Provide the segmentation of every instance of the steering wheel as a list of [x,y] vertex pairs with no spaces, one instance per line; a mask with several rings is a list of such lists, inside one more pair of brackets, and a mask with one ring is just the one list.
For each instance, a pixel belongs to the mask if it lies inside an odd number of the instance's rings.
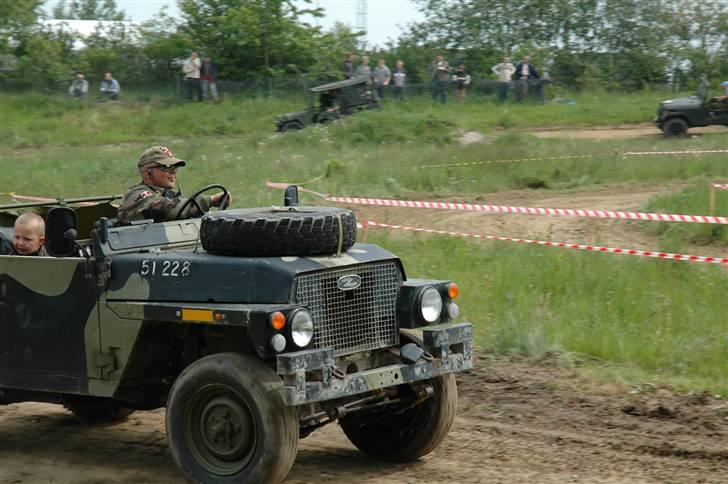
[[182,215],[190,205],[194,205],[201,214],[205,212],[200,206],[196,198],[202,194],[212,189],[219,189],[224,193],[219,206],[222,211],[229,205],[230,197],[228,190],[223,185],[217,184],[210,184],[198,190],[194,193],[183,203],[179,209],[175,220],[180,220]]

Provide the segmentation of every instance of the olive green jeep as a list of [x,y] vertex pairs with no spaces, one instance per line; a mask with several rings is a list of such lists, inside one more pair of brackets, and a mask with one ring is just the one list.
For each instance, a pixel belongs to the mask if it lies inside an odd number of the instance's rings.
[[276,482],[284,479],[294,462],[299,440],[323,425],[337,421],[354,446],[375,459],[398,462],[413,460],[433,451],[445,437],[455,418],[457,391],[453,374],[473,367],[471,324],[458,322],[457,287],[452,281],[409,279],[398,257],[375,245],[356,243],[356,219],[347,209],[298,206],[295,190],[287,191],[287,206],[258,209],[223,210],[195,219],[155,223],[147,220],[120,227],[113,222],[116,211],[109,197],[0,206],[0,225],[7,236],[19,211],[30,208],[46,217],[46,256],[0,255],[0,404],[30,401],[60,403],[85,422],[106,422],[122,419],[134,411],[166,407],[166,429],[172,456],[189,482]]
[[666,137],[684,136],[690,127],[700,127],[712,125],[719,125],[728,126],[728,99],[722,99],[718,97],[709,97],[707,83],[704,81],[694,96],[667,100],[661,102],[653,121]]
[[373,91],[364,78],[354,78],[313,87],[309,89],[308,98],[308,105],[305,110],[276,116],[275,123],[278,131],[283,132],[302,129],[313,124],[324,124],[361,110],[381,107],[380,103]]

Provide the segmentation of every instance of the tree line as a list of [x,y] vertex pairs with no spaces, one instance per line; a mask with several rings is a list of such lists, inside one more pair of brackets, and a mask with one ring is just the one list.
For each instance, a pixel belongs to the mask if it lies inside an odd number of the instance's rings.
[[[703,75],[715,83],[728,79],[728,0],[413,0],[424,14],[424,21],[410,24],[398,38],[366,54],[386,59],[391,66],[397,58],[405,60],[410,82],[428,82],[427,67],[437,51],[444,54],[452,64],[465,63],[473,76],[490,77],[490,67],[507,55],[515,59],[527,54],[557,82],[570,88],[634,90],[672,82],[681,88],[694,86]],[[341,23],[326,31],[311,22],[324,14],[309,0],[178,0],[180,14],[176,19],[161,11],[151,21],[132,25],[113,0],[62,0],[53,7],[51,17],[61,19],[108,20],[78,46],[78,35],[67,28],[47,25],[42,0],[16,0],[4,4],[4,12],[0,19],[0,79],[51,90],[70,79],[73,72],[82,71],[99,77],[108,70],[125,83],[172,79],[179,74],[178,61],[194,50],[210,56],[217,62],[220,79],[239,80],[291,76],[318,76],[321,80],[337,78],[346,52],[361,53],[359,35],[350,27]]]

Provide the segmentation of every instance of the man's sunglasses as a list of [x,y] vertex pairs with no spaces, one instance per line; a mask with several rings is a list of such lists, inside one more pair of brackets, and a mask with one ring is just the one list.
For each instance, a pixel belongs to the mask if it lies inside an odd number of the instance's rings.
[[175,173],[179,167],[175,166],[157,165],[152,168],[156,168],[166,173]]

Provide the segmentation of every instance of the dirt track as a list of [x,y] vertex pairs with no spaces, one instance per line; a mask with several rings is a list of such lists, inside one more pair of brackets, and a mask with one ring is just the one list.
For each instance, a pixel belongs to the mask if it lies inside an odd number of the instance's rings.
[[[582,127],[577,126],[565,128],[561,127],[530,129],[527,131],[537,137],[544,138],[560,138],[583,139],[599,140],[610,139],[663,139],[663,134],[653,123],[643,123],[641,124],[628,124],[612,126]],[[728,133],[727,127],[719,126],[706,126],[708,127],[691,128],[688,132],[688,136],[699,136],[705,134],[724,134]]]
[[[323,428],[300,443],[298,458],[286,482],[373,482],[383,483],[450,482],[549,483],[581,482],[618,483],[668,482],[673,483],[723,483],[728,472],[728,402],[707,395],[677,396],[667,390],[648,386],[629,393],[629,389],[599,386],[579,380],[572,371],[561,369],[547,361],[536,365],[481,358],[474,373],[459,377],[459,414],[453,429],[440,449],[420,461],[406,465],[391,465],[370,461],[351,446],[336,425]],[[59,406],[29,403],[0,407],[0,482],[4,484],[30,483],[169,483],[182,481],[166,446],[163,411],[137,412],[127,422],[114,426],[90,427],[81,425]]]

